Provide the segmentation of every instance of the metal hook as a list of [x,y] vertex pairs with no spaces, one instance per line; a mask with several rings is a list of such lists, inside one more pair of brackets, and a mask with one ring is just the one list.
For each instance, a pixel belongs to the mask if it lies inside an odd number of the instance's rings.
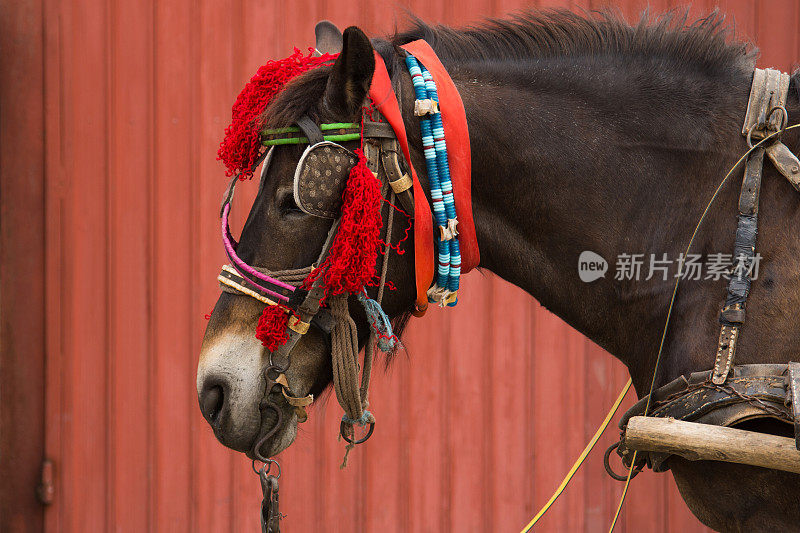
[[[603,462],[607,473],[615,480],[625,482],[628,478],[628,474],[620,475],[613,471],[609,459],[612,452],[619,447],[620,443],[616,442],[607,448],[604,454]],[[638,467],[634,467],[630,475],[631,480],[642,471],[644,467],[644,463],[641,463]]]

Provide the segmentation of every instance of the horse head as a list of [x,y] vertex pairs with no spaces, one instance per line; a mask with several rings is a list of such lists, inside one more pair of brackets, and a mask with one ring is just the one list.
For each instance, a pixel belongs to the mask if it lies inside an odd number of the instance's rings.
[[[293,442],[300,414],[278,390],[268,390],[264,374],[271,353],[256,337],[256,331],[265,303],[241,293],[222,292],[211,315],[203,341],[197,376],[197,387],[201,409],[218,439],[228,447],[253,455],[255,444],[269,434],[268,439],[260,445],[259,455],[267,457],[277,454]],[[278,145],[268,150],[257,195],[234,253],[246,264],[271,273],[290,270],[306,274],[305,268],[317,263],[339,215],[319,203],[302,208],[298,203],[304,191],[297,191],[296,179],[302,158],[304,168],[313,164],[312,172],[345,176],[357,159],[354,153],[359,147],[358,139],[331,143],[327,142]],[[265,127],[273,130],[292,127],[304,116],[314,124],[360,124],[365,100],[375,68],[373,47],[366,35],[356,27],[347,28],[343,34],[329,22],[317,26],[317,52],[339,54],[334,61],[309,71],[288,83],[269,105],[261,119]],[[318,396],[332,380],[330,324],[327,328],[313,322],[291,350],[291,362],[285,370],[288,392],[297,397]],[[377,267],[388,261],[385,278],[391,279],[396,290],[386,290],[381,303],[386,314],[395,321],[397,334],[414,302],[412,255],[390,247],[378,255]],[[349,312],[355,322],[358,347],[362,348],[368,339],[369,327],[364,311],[354,297],[348,299]],[[398,209],[397,222],[388,236],[385,223],[380,234],[381,242],[396,243],[404,236],[409,221]],[[387,201],[380,208],[382,221],[394,215],[395,207]],[[269,398],[278,410],[264,408],[264,398]],[[323,152],[318,159],[306,152],[312,148]],[[368,293],[374,296],[381,287],[368,287]]]

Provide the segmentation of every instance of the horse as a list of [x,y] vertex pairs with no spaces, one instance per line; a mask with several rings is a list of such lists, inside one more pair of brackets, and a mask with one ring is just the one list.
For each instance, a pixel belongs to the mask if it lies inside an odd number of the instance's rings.
[[[584,250],[608,259],[636,252],[678,258],[723,175],[749,147],[741,133],[758,50],[733,38],[724,18],[716,12],[691,24],[683,14],[646,16],[632,26],[614,14],[578,15],[563,11],[533,11],[459,30],[414,20],[410,29],[371,41],[359,28],[323,31],[316,41],[320,52],[341,52],[333,64],[301,74],[274,98],[262,118],[273,129],[293,125],[304,113],[316,122],[358,122],[374,71],[374,51],[384,60],[400,103],[415,168],[424,187],[427,181],[411,81],[398,46],[423,38],[444,64],[463,100],[471,142],[472,209],[480,254],[480,267],[512,283],[625,364],[639,398],[680,376],[713,367],[726,280],[705,277],[683,282],[677,294],[657,374],[653,374],[675,273],[635,278],[608,275],[586,283],[575,268]],[[253,332],[264,304],[243,296],[223,292],[212,311],[203,342],[196,378],[200,407],[221,444],[248,454],[277,418],[258,408],[266,390],[262,374],[266,353]],[[740,333],[736,363],[785,363],[796,357],[800,343],[795,310],[800,309],[800,276],[796,276],[800,245],[800,234],[787,230],[787,223],[800,213],[800,195],[769,165],[764,167],[758,247],[762,259],[748,302],[748,321]],[[718,531],[800,531],[800,475],[731,463],[686,460],[674,455],[667,462],[683,499],[699,521]],[[237,252],[246,262],[273,270],[311,266],[325,241],[332,221],[307,215],[295,205],[291,181],[302,150],[297,147],[277,147],[243,229]],[[295,347],[287,381],[298,395],[319,394],[332,382],[331,353],[323,334],[312,328]],[[705,255],[733,251],[739,188],[734,178],[723,187],[695,236],[694,250]],[[393,254],[387,275],[397,289],[386,293],[382,306],[400,332],[414,306],[414,253]],[[286,402],[281,403],[283,425],[265,442],[271,456],[293,443],[298,417]],[[792,426],[766,418],[748,422],[748,429],[790,437]],[[800,78],[796,72],[786,107],[792,125],[800,114]],[[370,335],[367,319],[350,298],[361,347]],[[786,132],[782,141],[796,154],[800,141],[795,130]],[[405,229],[398,222],[388,238],[398,243]]]

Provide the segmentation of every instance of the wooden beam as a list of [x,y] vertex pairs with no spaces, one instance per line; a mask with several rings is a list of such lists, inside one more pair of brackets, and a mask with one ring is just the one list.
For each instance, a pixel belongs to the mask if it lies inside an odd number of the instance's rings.
[[664,418],[636,416],[629,420],[624,438],[624,445],[630,449],[642,451],[663,452],[675,454],[690,460],[712,460],[745,464],[786,471],[800,474],[800,452],[795,448],[795,439],[733,428],[710,425]]

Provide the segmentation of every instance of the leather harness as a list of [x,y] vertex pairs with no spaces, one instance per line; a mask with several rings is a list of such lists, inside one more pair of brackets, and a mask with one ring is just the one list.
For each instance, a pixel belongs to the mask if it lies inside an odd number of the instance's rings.
[[[747,160],[738,205],[738,219],[734,249],[735,265],[728,284],[726,298],[719,316],[720,332],[713,369],[681,376],[643,397],[625,413],[618,424],[622,432],[619,443],[615,443],[606,453],[606,467],[609,453],[614,447],[628,468],[634,453],[624,446],[624,434],[629,418],[639,415],[665,417],[729,427],[752,419],[769,418],[793,424],[796,447],[800,451],[800,363],[735,365],[734,360],[740,329],[744,325],[746,304],[750,289],[755,250],[760,189],[765,155],[796,190],[800,191],[800,161],[781,141],[780,133],[788,126],[788,114],[785,108],[790,85],[790,75],[772,69],[755,69],[748,105],[742,132],[752,150]],[[659,472],[667,470],[669,454],[639,451],[637,455],[635,473],[646,465]],[[773,140],[762,146],[753,143],[771,136]],[[800,84],[795,83],[800,100]]]

